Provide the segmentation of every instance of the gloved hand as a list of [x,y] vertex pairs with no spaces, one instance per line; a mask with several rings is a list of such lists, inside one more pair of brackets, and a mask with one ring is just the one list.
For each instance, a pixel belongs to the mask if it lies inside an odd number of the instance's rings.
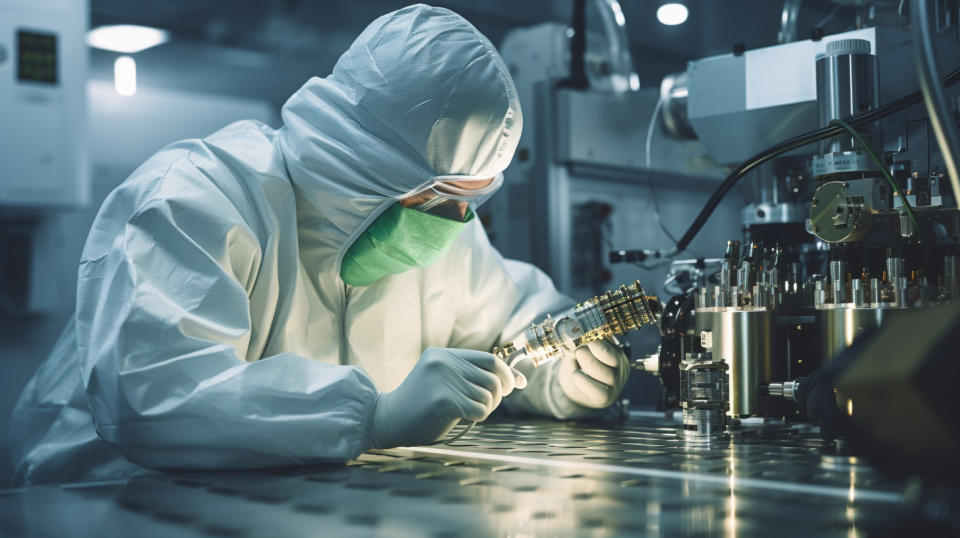
[[557,375],[558,382],[565,396],[580,406],[593,409],[600,409],[611,405],[617,398],[627,381],[630,370],[629,359],[618,347],[608,341],[595,341],[568,354],[562,358]]
[[371,445],[376,448],[416,445],[435,441],[451,430],[459,420],[482,421],[500,404],[502,398],[513,391],[515,379],[513,373],[506,364],[489,353],[463,349],[428,348],[403,382],[396,390],[378,396],[369,428]]

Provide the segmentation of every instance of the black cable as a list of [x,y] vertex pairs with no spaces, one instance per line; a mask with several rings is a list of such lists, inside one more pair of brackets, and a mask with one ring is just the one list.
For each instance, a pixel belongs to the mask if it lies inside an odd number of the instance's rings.
[[654,214],[660,229],[669,240],[675,245],[677,244],[677,240],[663,222],[657,194],[654,184],[652,174],[648,174],[648,186],[653,204],[654,208]]
[[662,113],[662,107],[664,100],[662,95],[657,101],[646,132],[645,149],[645,162],[647,173],[648,184],[654,207],[654,215],[661,230],[674,246],[677,244],[677,239],[667,228],[663,222],[657,195],[651,171],[651,154],[652,140],[659,118]]
[[[844,127],[833,124],[797,136],[763,150],[740,165],[722,182],[710,197],[687,231],[677,243],[675,250],[671,251],[668,255],[673,256],[686,249],[718,206],[721,201],[743,176],[758,166],[778,156],[815,142],[845,133]],[[922,91],[916,91],[889,103],[864,113],[849,118],[844,121],[854,127],[872,123],[920,102],[923,98]],[[950,86],[960,81],[960,67],[947,75],[944,80],[945,86]]]
[[589,89],[589,80],[587,76],[585,59],[586,53],[586,0],[573,0],[572,26],[573,32],[570,45],[570,72],[567,78],[559,81],[558,86],[581,90]]
[[933,31],[931,27],[931,13],[929,0],[912,0],[911,5],[911,20],[916,62],[919,82],[934,133],[945,162],[953,193],[955,198],[960,198],[960,180],[957,159],[960,159],[960,136],[952,116],[952,111],[948,104],[942,87],[939,83],[939,72],[933,40]]

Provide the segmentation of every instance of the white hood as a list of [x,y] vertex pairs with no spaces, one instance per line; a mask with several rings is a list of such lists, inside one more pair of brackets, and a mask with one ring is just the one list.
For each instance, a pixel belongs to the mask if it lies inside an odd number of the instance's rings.
[[338,271],[343,253],[368,224],[397,199],[419,192],[433,183],[436,176],[459,176],[467,178],[490,178],[506,169],[513,156],[521,134],[522,116],[515,86],[503,61],[491,43],[468,22],[452,11],[416,4],[381,17],[369,25],[340,58],[329,77],[311,79],[290,98],[281,111],[285,125],[279,132],[279,145],[299,195],[323,216],[317,224],[328,245],[338,251],[333,269]]

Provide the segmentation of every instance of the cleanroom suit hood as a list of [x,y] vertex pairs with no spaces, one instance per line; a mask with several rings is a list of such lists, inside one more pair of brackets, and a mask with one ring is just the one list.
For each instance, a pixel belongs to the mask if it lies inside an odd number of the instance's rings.
[[337,249],[336,257],[325,254],[324,264],[335,264],[332,269],[338,271],[345,251],[366,226],[396,200],[420,192],[440,179],[489,179],[507,168],[521,136],[522,116],[515,86],[503,61],[490,42],[461,17],[447,10],[412,5],[372,22],[342,56],[327,78],[314,78],[290,98],[282,110],[284,125],[277,138],[291,178],[305,202],[318,207],[327,221],[322,232],[326,246]]
[[[505,170],[517,146],[522,122],[516,91],[501,58],[486,38],[459,16],[447,10],[417,5],[380,17],[361,34],[326,78],[312,78],[284,105],[280,130],[250,121],[237,122],[205,138],[177,142],[154,155],[108,196],[92,226],[80,262],[76,313],[48,358],[25,388],[13,416],[11,438],[16,484],[113,478],[159,469],[245,468],[348,460],[371,446],[369,420],[378,393],[396,388],[428,346],[488,349],[542,315],[571,306],[542,272],[527,264],[503,259],[491,246],[477,218],[470,223],[448,253],[432,265],[389,276],[363,287],[346,286],[338,275],[343,254],[357,236],[391,204],[442,179],[489,178]],[[542,367],[530,378],[530,388],[505,400],[510,406],[567,417],[580,411],[557,399],[552,368]]]

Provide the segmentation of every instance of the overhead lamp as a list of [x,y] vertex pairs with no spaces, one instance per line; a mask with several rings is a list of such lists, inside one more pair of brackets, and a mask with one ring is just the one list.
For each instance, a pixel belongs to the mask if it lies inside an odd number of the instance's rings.
[[683,3],[675,2],[669,2],[661,5],[657,11],[657,18],[660,23],[669,26],[675,26],[684,23],[687,19],[689,14],[688,9]]
[[107,25],[98,27],[89,31],[86,40],[88,45],[92,47],[127,54],[134,54],[169,41],[169,32],[161,29],[136,25]]
[[131,56],[120,56],[115,60],[114,67],[114,74],[115,90],[119,95],[126,96],[133,96],[137,90],[136,62]]

